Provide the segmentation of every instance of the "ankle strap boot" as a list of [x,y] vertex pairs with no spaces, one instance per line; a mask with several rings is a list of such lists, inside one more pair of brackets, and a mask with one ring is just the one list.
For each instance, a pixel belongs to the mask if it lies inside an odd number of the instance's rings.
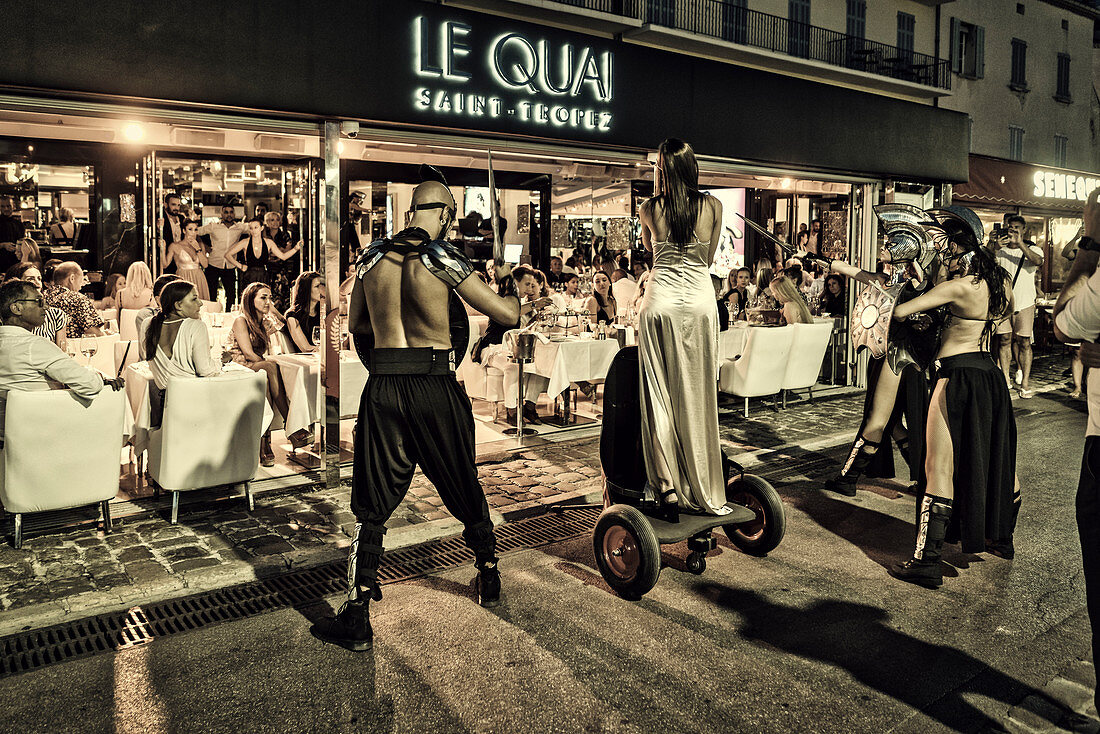
[[940,561],[942,554],[942,549],[952,512],[951,500],[925,494],[918,504],[918,514],[916,543],[913,557],[904,563],[896,564],[890,569],[891,575],[898,579],[930,588],[938,588],[943,582]]

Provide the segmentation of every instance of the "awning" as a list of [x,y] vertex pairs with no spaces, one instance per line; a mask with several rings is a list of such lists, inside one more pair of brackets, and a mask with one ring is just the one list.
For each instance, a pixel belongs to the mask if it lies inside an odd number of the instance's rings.
[[1100,185],[1100,174],[1023,163],[972,154],[969,161],[969,182],[954,186],[953,199],[958,203],[979,204],[1038,209],[1047,209],[1077,213],[1081,212],[1089,192]]

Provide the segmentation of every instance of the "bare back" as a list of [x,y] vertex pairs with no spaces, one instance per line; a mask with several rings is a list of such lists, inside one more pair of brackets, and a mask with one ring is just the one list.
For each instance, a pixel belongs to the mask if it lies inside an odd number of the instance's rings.
[[397,252],[389,252],[372,268],[361,276],[356,290],[361,292],[369,316],[370,330],[374,334],[375,346],[381,348],[429,347],[440,349],[451,348],[449,325],[449,287],[428,270],[417,256],[405,256]]
[[[702,201],[694,227],[693,233],[696,240],[709,245],[709,260],[712,261],[721,233],[721,203],[712,196],[705,196]],[[670,240],[671,233],[664,206],[659,198],[653,197],[642,210],[643,234],[643,243],[648,250],[653,251],[653,244]]]

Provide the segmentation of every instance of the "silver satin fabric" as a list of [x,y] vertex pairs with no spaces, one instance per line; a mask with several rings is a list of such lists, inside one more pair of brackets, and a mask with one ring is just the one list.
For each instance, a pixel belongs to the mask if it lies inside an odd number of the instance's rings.
[[647,476],[652,487],[662,493],[674,488],[681,509],[712,514],[727,514],[718,429],[717,389],[719,317],[709,271],[709,245],[697,241],[684,246],[662,241],[654,245],[654,264],[639,313],[638,345],[640,353],[642,437]]

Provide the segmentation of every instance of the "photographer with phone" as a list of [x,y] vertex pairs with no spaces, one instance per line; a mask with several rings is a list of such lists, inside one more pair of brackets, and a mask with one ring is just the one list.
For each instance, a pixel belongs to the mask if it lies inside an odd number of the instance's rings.
[[1034,328],[1036,295],[1035,276],[1044,259],[1043,250],[1026,238],[1026,222],[1022,216],[1013,214],[1005,217],[1004,227],[994,230],[995,234],[992,240],[998,264],[1005,269],[1012,284],[1015,308],[1014,313],[997,325],[999,364],[1011,389],[1012,383],[1010,370],[1013,352],[1015,352],[1019,373],[1019,394],[1022,399],[1034,396],[1029,384],[1032,361],[1032,349],[1031,342]]

